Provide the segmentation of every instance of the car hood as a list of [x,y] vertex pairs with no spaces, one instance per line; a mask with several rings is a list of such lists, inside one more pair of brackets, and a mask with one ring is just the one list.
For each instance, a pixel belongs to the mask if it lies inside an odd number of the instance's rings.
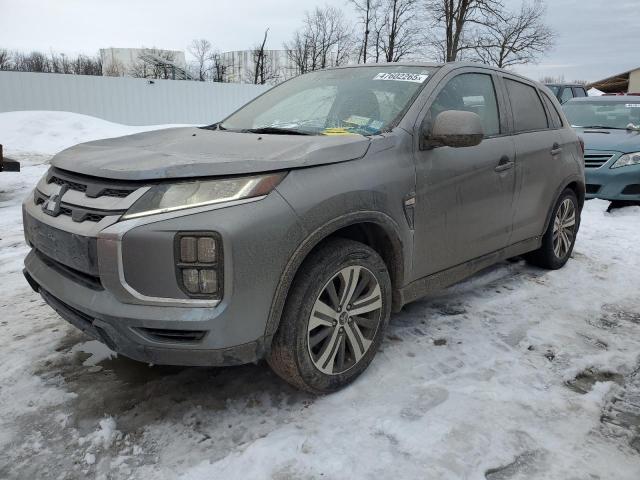
[[359,135],[330,136],[272,135],[216,131],[193,127],[183,127],[146,132],[128,136],[90,142],[77,145],[61,152],[52,159],[51,164],[55,167],[77,173],[105,178],[121,180],[155,180],[162,179],[245,174],[305,167],[348,161],[363,157],[370,144],[369,138]]
[[577,133],[582,136],[585,143],[585,149],[592,150],[615,151],[625,153],[631,153],[640,151],[640,132],[626,130],[604,129],[588,129],[576,128]]

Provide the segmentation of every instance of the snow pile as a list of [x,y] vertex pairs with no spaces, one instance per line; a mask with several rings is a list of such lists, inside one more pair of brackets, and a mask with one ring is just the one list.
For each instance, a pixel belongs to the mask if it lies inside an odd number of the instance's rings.
[[22,153],[27,152],[52,155],[76,144],[99,139],[122,136],[152,130],[173,127],[182,125],[128,126],[110,122],[94,117],[75,113],[51,111],[19,111],[15,112],[0,113],[0,142],[3,146],[6,154]]
[[601,96],[605,93],[595,88],[590,88],[587,92],[588,96]]
[[98,428],[87,436],[78,438],[78,444],[81,446],[87,444],[92,447],[96,448],[109,449],[115,440],[119,439],[122,435],[116,428],[116,421],[111,417],[100,420]]
[[[152,367],[110,354],[60,318],[27,286],[20,272],[25,252],[19,204],[46,169],[47,156],[21,152],[15,152],[31,162],[20,174],[0,174],[0,368],[0,478],[227,479],[330,478],[520,479],[525,478],[638,480],[640,461],[630,430],[617,433],[603,427],[601,416],[638,366],[640,347],[640,248],[640,206],[607,212],[607,203],[597,200],[586,202],[574,256],[564,269],[550,272],[528,266],[521,260],[501,263],[436,296],[411,304],[393,317],[381,349],[368,370],[351,387],[330,396],[314,397],[291,389],[261,364],[224,369]],[[34,114],[29,122],[12,124],[6,117],[22,114],[0,114],[0,134],[29,151],[52,152],[95,134],[88,126],[102,122],[92,119],[74,125],[75,114],[49,124]],[[102,126],[102,135],[132,133],[138,127]]]

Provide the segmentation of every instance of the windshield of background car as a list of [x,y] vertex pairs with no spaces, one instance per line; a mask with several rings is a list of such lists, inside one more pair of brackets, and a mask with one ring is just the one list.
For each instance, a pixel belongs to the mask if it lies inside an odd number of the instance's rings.
[[598,127],[618,129],[625,129],[629,124],[640,125],[640,98],[637,100],[626,100],[596,101],[577,101],[569,102],[563,105],[563,109],[572,126],[575,127]]
[[438,67],[398,66],[377,66],[317,71],[302,75],[275,87],[242,108],[221,123],[221,128],[236,131],[248,131],[264,129],[274,129],[309,134],[342,135],[354,134],[373,135],[392,127],[410,105],[421,89],[435,73]]

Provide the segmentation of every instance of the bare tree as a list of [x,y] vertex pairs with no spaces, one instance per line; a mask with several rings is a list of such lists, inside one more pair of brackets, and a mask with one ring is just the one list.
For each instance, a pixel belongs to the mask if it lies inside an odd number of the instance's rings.
[[3,70],[10,70],[12,66],[12,56],[8,49],[0,48],[0,71]]
[[254,47],[252,50],[252,64],[247,73],[247,78],[251,83],[264,85],[277,79],[278,75],[271,57],[266,49],[266,45],[268,37],[269,27],[265,31],[262,42]]
[[516,13],[507,12],[488,21],[485,29],[478,41],[475,51],[479,58],[485,63],[504,68],[535,62],[544,52],[552,48],[555,42],[555,32],[543,22],[546,9],[542,0],[535,0],[532,4],[525,2],[521,5],[520,11]]
[[496,17],[500,17],[503,6],[500,0],[425,0],[424,6],[427,17],[431,24],[429,43],[434,53],[441,61],[452,62],[458,60],[465,51],[474,50],[478,35],[478,30],[493,21]]
[[419,30],[416,20],[416,15],[420,0],[384,0],[380,17],[377,27],[376,42],[377,58],[383,53],[385,62],[398,62],[415,51],[419,45]]
[[38,72],[48,73],[52,71],[51,64],[45,53],[33,51],[28,54],[17,53],[14,55],[15,63],[15,69],[19,71]]
[[76,57],[70,57],[63,53],[57,53],[52,50],[48,56],[40,51],[34,51],[27,54],[18,51],[10,52],[5,49],[0,49],[0,70],[11,70],[27,72],[62,73],[67,74],[90,75],[102,75],[102,64],[99,56],[91,57],[83,55],[79,55]]
[[308,72],[313,68],[311,63],[312,53],[312,43],[310,38],[302,31],[296,31],[293,38],[290,42],[285,42],[284,47],[291,62],[295,65],[296,73],[303,74]]
[[210,73],[211,66],[210,64],[212,52],[212,43],[205,39],[197,39],[192,41],[188,49],[189,53],[195,58],[195,64],[194,68],[195,72],[195,77],[200,81],[205,81]]
[[104,76],[110,76],[115,77],[122,76],[126,73],[126,69],[122,63],[116,59],[112,59],[111,62],[106,63],[105,67]]
[[214,82],[228,82],[228,71],[231,67],[231,65],[227,64],[224,60],[222,56],[219,52],[214,52],[210,54],[209,60],[210,62],[211,80]]
[[284,48],[286,49],[291,60],[296,66],[299,73],[304,73],[332,66],[338,66],[349,62],[353,52],[353,42],[351,30],[345,21],[343,13],[335,7],[326,6],[322,8],[318,7],[312,12],[307,12],[305,18],[303,27],[295,33],[291,42],[284,43]]
[[163,79],[172,79],[175,72],[173,64],[175,60],[175,55],[172,51],[161,50],[154,48],[144,48],[142,52],[130,67],[128,72],[130,76],[138,78]]
[[102,75],[102,61],[99,55],[92,57],[81,55],[80,55],[67,61],[70,63],[70,72],[79,75],[93,75],[98,76]]
[[53,73],[58,73],[69,74],[76,73],[73,69],[70,61],[67,55],[63,54],[65,53],[58,54],[51,50],[49,59],[50,65],[50,71]]
[[381,6],[381,0],[349,0],[354,7],[358,15],[363,28],[361,40],[359,40],[360,46],[358,52],[358,63],[367,63],[368,56],[370,48],[370,43],[371,29],[375,23],[379,11]]

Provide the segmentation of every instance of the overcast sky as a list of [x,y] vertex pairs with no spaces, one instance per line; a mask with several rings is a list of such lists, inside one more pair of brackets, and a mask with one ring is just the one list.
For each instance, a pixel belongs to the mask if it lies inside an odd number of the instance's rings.
[[[326,3],[337,6],[346,5],[344,0],[49,0],[0,0],[0,47],[23,50],[53,50],[70,54],[82,53],[93,54],[105,47],[138,47],[142,46],[184,50],[193,38],[207,38],[221,51],[247,49],[259,41],[266,27],[270,28],[269,48],[279,48],[299,26],[305,11]],[[548,0],[547,22],[559,33],[556,47],[541,59],[541,64],[516,68],[520,72],[536,79],[548,75],[563,76],[568,80],[580,79],[595,80],[640,66],[640,0]],[[505,0],[508,5],[517,6],[521,0]],[[349,7],[343,7],[347,17],[354,18]]]

